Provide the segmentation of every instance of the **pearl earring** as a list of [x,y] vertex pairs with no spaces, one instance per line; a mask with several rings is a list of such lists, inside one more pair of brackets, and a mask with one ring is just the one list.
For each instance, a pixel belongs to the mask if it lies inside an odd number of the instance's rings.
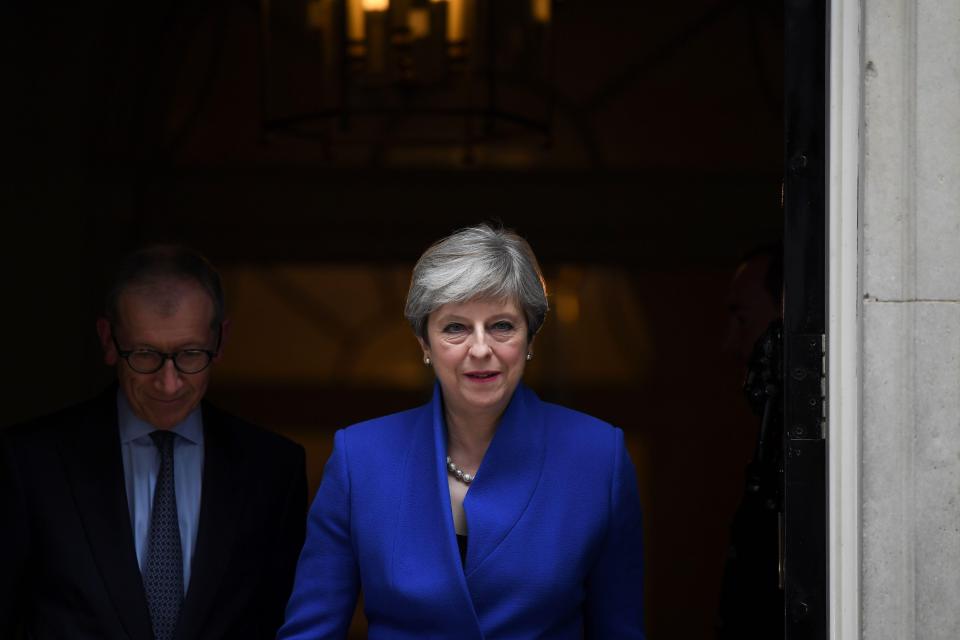
[[532,360],[533,358],[533,354],[532,352],[528,352],[527,356],[526,354],[526,359],[528,362]]
[[430,366],[431,362],[430,356],[424,355],[423,361],[426,366]]

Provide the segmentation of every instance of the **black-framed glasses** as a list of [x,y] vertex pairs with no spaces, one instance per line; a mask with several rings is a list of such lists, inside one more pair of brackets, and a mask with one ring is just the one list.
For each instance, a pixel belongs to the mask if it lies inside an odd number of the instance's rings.
[[116,338],[115,330],[111,327],[111,337],[120,357],[124,359],[133,371],[143,374],[151,374],[160,370],[168,359],[172,361],[177,371],[184,374],[195,374],[201,372],[209,366],[219,351],[222,337],[222,326],[218,330],[217,344],[215,350],[197,349],[186,349],[170,353],[166,353],[151,349],[144,349],[122,350]]

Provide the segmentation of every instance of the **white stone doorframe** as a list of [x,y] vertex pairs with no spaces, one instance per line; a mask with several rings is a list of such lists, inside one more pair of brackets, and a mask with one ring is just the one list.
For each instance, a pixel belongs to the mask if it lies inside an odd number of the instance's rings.
[[862,0],[833,0],[829,3],[828,170],[827,266],[828,280],[828,360],[827,364],[828,474],[829,631],[831,640],[858,640],[860,636],[860,400],[860,334],[859,233],[862,115]]

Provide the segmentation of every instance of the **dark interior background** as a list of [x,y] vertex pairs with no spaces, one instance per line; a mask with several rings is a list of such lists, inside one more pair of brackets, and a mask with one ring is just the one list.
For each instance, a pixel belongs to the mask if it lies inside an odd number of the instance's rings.
[[318,94],[318,44],[302,22],[305,2],[277,3],[270,26],[277,46],[268,70],[257,46],[263,24],[258,3],[229,0],[66,3],[7,2],[0,28],[7,47],[4,63],[2,212],[4,339],[7,375],[0,424],[11,424],[92,396],[112,378],[100,361],[93,326],[105,277],[118,255],[145,242],[178,241],[194,245],[223,270],[235,330],[210,395],[225,408],[297,439],[308,448],[311,488],[315,491],[335,428],[419,403],[430,393],[430,377],[401,315],[409,268],[428,244],[462,225],[497,220],[528,238],[545,269],[553,306],[526,380],[545,398],[594,414],[625,429],[637,469],[646,517],[648,625],[653,638],[710,638],[731,515],[736,506],[756,427],[738,391],[742,372],[721,350],[727,323],[725,292],[740,254],[781,235],[782,115],[782,8],[759,0],[694,0],[684,3],[566,0],[553,6],[553,64],[526,99],[553,96],[550,145],[541,134],[506,124],[490,142],[418,144],[429,133],[463,125],[441,119],[358,124],[350,135],[291,136],[264,130],[263,71],[271,80],[267,109],[275,115],[305,109]]

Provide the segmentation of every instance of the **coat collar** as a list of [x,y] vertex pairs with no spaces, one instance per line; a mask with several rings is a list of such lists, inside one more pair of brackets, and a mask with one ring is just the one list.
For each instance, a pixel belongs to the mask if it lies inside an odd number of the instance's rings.
[[[468,546],[464,571],[468,579],[506,537],[525,511],[541,477],[545,454],[544,426],[540,400],[532,391],[523,385],[519,385],[502,417],[464,501],[468,531]],[[443,488],[447,489],[445,461],[446,441],[445,424],[435,422],[435,432],[442,432],[444,452],[439,458],[442,464]]]
[[406,582],[414,575],[422,574],[424,567],[437,566],[437,570],[429,578],[436,593],[445,593],[451,604],[444,610],[462,612],[462,619],[457,621],[458,629],[476,631],[466,636],[483,637],[469,586],[470,577],[499,546],[525,511],[541,477],[545,454],[545,440],[542,406],[536,395],[523,385],[518,386],[503,416],[464,502],[468,529],[468,549],[465,563],[461,564],[452,517],[445,459],[447,437],[441,389],[436,383],[432,400],[416,414],[416,425],[406,460],[394,559],[394,574]]
[[146,599],[137,560],[126,494],[117,423],[116,386],[112,386],[90,403],[90,409],[80,415],[77,424],[71,426],[59,449],[92,553],[121,623],[132,640],[152,640],[153,636]]
[[245,478],[238,470],[254,466],[245,466],[242,450],[236,446],[227,418],[219,411],[205,402],[202,406],[205,444],[201,504],[198,522],[197,541],[194,553],[190,582],[181,611],[176,637],[181,640],[200,638],[206,618],[212,610],[214,597],[220,588],[231,588],[222,584],[222,578],[230,563],[236,536],[237,522],[244,507],[243,501]]
[[404,463],[399,499],[397,525],[394,529],[394,546],[391,575],[395,593],[431,593],[431,605],[444,612],[444,616],[431,616],[443,622],[445,629],[438,631],[437,635],[452,635],[455,629],[457,637],[474,640],[482,640],[483,635],[466,582],[457,547],[446,479],[445,454],[445,436],[438,437],[434,424],[443,417],[437,390],[434,400],[413,413],[413,430]]

